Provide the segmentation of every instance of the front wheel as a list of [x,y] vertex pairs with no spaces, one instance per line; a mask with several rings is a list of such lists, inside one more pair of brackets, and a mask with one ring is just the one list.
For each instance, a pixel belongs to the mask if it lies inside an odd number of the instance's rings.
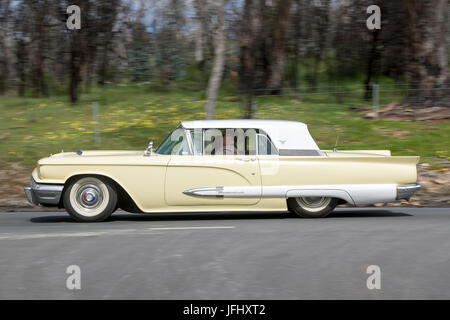
[[322,218],[328,216],[334,209],[338,203],[338,199],[334,198],[326,197],[300,197],[296,198],[287,198],[287,204],[289,211],[293,212],[298,216],[305,218]]
[[114,186],[112,184],[105,180],[94,177],[84,177],[73,181],[69,184],[63,195],[63,202],[66,209],[71,216],[76,220],[82,222],[98,222],[107,219],[115,211],[117,204],[117,193]]

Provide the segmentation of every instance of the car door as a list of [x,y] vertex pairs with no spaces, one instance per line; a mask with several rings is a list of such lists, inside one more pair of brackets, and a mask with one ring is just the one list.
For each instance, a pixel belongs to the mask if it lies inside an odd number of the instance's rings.
[[[202,130],[201,134],[202,138],[199,143],[203,143],[200,149],[196,143],[195,135],[191,132],[186,130],[186,139],[192,147],[184,154],[176,153],[171,155],[167,168],[165,182],[165,199],[168,206],[205,206],[212,205],[216,206],[253,205],[259,202],[261,193],[261,180],[259,166],[256,156],[251,154],[233,154],[207,153],[204,145],[207,134],[206,130]],[[232,187],[235,192],[233,194],[225,192],[228,187]],[[201,190],[197,194],[193,194],[192,190]]]

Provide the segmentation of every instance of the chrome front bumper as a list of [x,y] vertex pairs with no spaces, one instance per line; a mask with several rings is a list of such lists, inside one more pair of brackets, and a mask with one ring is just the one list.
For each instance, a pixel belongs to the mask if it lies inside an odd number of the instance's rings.
[[36,183],[32,177],[31,180],[30,187],[25,187],[24,191],[29,202],[36,205],[41,204],[49,206],[56,206],[59,204],[61,196],[63,189],[63,185],[44,184],[40,184]]
[[398,200],[403,199],[409,200],[413,194],[421,188],[421,186],[420,184],[416,184],[414,185],[406,185],[398,186],[397,189],[397,195],[396,199]]

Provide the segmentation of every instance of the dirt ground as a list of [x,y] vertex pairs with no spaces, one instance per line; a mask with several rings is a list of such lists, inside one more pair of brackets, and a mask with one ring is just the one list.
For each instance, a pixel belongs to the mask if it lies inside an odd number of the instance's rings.
[[[438,170],[430,170],[428,164],[418,164],[418,171],[419,175],[418,182],[422,185],[422,189],[413,196],[409,202],[404,200],[397,202],[374,206],[409,206],[418,207],[422,206],[433,207],[450,207],[450,171],[448,167]],[[0,170],[0,211],[14,211],[19,210],[23,211],[34,210],[50,210],[54,211],[54,208],[37,207],[28,203],[24,194],[23,188],[29,185],[32,167],[24,167],[20,165],[13,165],[12,168]]]
[[442,121],[450,119],[450,108],[437,106],[433,107],[419,108],[413,108],[399,104],[393,103],[388,105],[381,106],[376,114],[371,108],[355,108],[354,111],[363,111],[363,118],[368,119],[380,119],[394,121],[428,121],[432,120],[437,121]]

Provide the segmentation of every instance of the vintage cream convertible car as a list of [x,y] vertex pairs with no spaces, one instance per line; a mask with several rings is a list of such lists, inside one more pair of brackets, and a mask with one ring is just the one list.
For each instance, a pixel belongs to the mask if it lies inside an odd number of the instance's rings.
[[149,213],[154,212],[268,211],[288,210],[302,217],[325,217],[339,204],[360,205],[391,202],[402,199],[409,199],[421,186],[416,184],[418,156],[391,156],[390,150],[358,150],[352,151],[320,150],[310,134],[305,124],[299,122],[271,120],[204,120],[182,122],[154,152],[151,141],[146,151],[90,151],[64,152],[39,160],[32,174],[31,186],[24,189],[30,203],[63,207],[78,221],[101,221],[106,219],[118,208],[131,212]]

